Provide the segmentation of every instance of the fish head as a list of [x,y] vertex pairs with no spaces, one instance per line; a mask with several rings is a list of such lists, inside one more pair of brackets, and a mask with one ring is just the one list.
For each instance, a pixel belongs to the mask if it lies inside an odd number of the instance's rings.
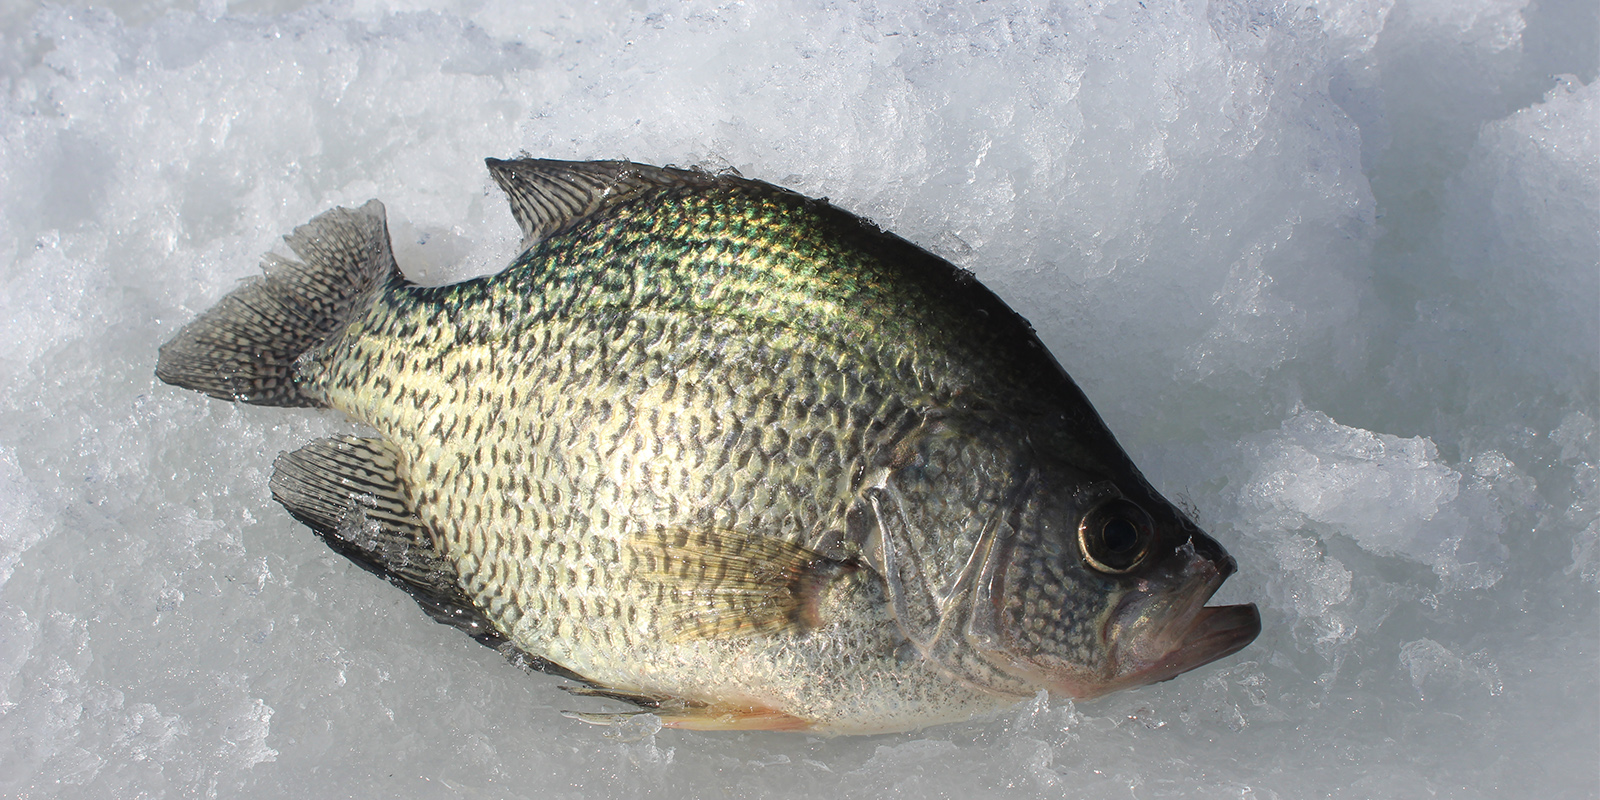
[[917,652],[960,682],[1002,695],[1029,696],[1044,688],[1056,695],[1083,698],[1168,679],[1241,650],[1260,633],[1260,617],[1254,605],[1212,606],[1205,605],[1236,567],[1235,561],[1187,516],[1151,488],[1107,434],[1098,455],[1080,449],[1069,458],[1041,457],[1029,443],[1028,433],[1009,422],[946,418],[902,454],[869,497],[876,545],[873,561],[884,578],[895,619]]
[[1093,480],[1072,470],[1042,470],[1032,476],[1033,485],[1019,498],[1010,545],[995,548],[989,557],[1000,561],[986,570],[994,576],[973,601],[984,605],[970,614],[967,637],[1006,672],[1059,695],[1084,698],[1168,679],[1235,653],[1257,638],[1262,624],[1254,604],[1211,606],[1206,604],[1236,568],[1235,560],[1181,511],[1159,495],[1131,468],[1121,481]]

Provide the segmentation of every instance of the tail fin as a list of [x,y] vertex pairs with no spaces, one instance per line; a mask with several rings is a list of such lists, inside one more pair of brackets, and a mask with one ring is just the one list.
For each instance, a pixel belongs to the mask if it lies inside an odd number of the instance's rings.
[[393,259],[383,205],[374,199],[358,209],[335,208],[316,217],[284,239],[304,263],[269,254],[263,260],[264,278],[256,278],[230,293],[206,313],[179,331],[160,351],[156,374],[160,380],[222,399],[271,406],[319,406],[317,399],[304,395],[294,380],[297,360],[347,324],[364,303],[371,288],[401,276]]

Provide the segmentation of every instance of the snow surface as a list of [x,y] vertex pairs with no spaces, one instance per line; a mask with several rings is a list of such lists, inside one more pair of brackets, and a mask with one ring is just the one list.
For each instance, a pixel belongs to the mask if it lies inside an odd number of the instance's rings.
[[[1353,798],[1600,797],[1600,20],[1593,0],[1084,0],[1069,3],[659,2],[128,0],[99,7],[0,5],[0,783],[5,797],[816,797]],[[1265,632],[1242,654],[1163,684],[1080,704],[1031,702],[998,717],[898,736],[834,739],[589,728],[557,714],[580,703],[425,616],[404,595],[333,554],[268,498],[273,456],[350,425],[333,414],[231,406],[153,381],[157,346],[246,275],[280,235],[330,206],[384,200],[404,268],[433,282],[492,272],[512,256],[518,232],[480,159],[522,152],[565,159],[614,158],[724,168],[825,196],[969,268],[1031,319],[1156,484],[1191,507],[1242,565],[1219,599],[1261,603]]]

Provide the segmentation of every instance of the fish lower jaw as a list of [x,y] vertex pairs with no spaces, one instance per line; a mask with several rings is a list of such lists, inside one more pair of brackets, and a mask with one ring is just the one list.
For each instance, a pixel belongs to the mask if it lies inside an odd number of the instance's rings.
[[1224,606],[1204,606],[1191,616],[1180,639],[1149,648],[1151,653],[1118,653],[1117,675],[1104,691],[1161,682],[1236,653],[1256,638],[1261,629],[1260,612],[1254,604]]
[[1040,669],[1035,675],[1039,685],[1048,690],[1052,697],[1079,700],[1092,699],[1121,690],[1165,681],[1235,653],[1249,644],[1260,633],[1260,616],[1255,604],[1224,606],[1204,606],[1187,616],[1187,625],[1167,625],[1168,630],[1181,628],[1184,634],[1175,638],[1160,634],[1116,650],[1110,664],[1102,671],[1083,668]]
[[1103,636],[1111,651],[1106,678],[1098,689],[1098,694],[1164,681],[1235,653],[1253,641],[1262,629],[1259,611],[1254,604],[1211,606],[1206,605],[1232,571],[1231,560],[1221,563],[1198,558],[1187,566],[1188,580],[1169,599],[1145,594],[1130,594],[1108,618]]

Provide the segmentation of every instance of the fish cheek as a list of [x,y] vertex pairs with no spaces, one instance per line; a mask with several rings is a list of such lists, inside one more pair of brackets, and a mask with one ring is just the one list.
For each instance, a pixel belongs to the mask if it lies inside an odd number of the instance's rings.
[[1104,637],[1105,622],[1120,596],[1120,582],[1094,573],[1082,566],[1075,549],[1035,530],[1033,535],[1023,534],[1005,571],[1002,597],[997,600],[1001,627],[1012,654],[1051,674],[1065,669],[1076,675],[1087,674],[1102,675],[1109,668],[1110,652]]

